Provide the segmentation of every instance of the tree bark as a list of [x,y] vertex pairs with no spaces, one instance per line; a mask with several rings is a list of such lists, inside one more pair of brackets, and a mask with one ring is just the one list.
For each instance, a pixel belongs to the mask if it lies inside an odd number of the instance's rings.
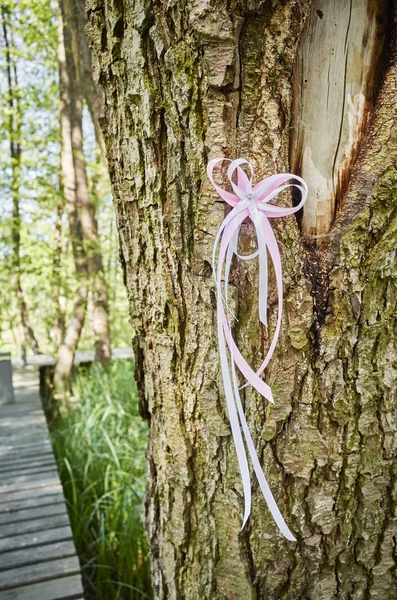
[[[237,3],[176,0],[172,3],[87,0],[88,26],[97,77],[106,98],[103,126],[133,327],[136,370],[142,413],[149,421],[148,472],[146,527],[150,544],[154,592],[157,599],[265,600],[391,600],[397,596],[396,559],[396,366],[396,270],[394,266],[397,235],[396,15],[389,3],[353,0],[348,11],[336,11],[334,22],[326,12],[334,10],[333,0]],[[245,156],[256,165],[256,178],[290,169],[311,175],[306,148],[312,148],[318,174],[310,188],[327,179],[302,219],[273,220],[282,255],[285,293],[283,324],[279,345],[265,376],[273,391],[276,405],[268,405],[248,388],[243,391],[246,414],[261,461],[279,505],[298,540],[296,545],[282,540],[255,484],[252,516],[247,527],[240,532],[243,504],[241,483],[224,403],[217,349],[211,255],[214,237],[226,208],[210,187],[205,174],[206,161],[217,156]],[[322,84],[332,60],[329,52],[324,55],[319,69],[315,69],[316,49],[311,44],[320,21],[347,32],[353,11],[365,14],[361,30],[334,36],[344,62],[354,70],[353,84],[342,67],[333,74],[344,100],[324,122],[322,147],[315,146],[316,112],[304,114],[296,96],[304,86],[295,80],[302,71],[302,60],[320,84],[311,88],[310,104],[326,103],[330,85]],[[255,265],[236,263],[233,268],[233,302],[239,319],[234,333],[245,355],[258,366],[269,338],[258,325],[256,300],[257,272]],[[270,331],[275,327],[276,299],[274,281],[270,281]],[[379,45],[366,61],[360,62],[360,44],[373,44],[373,34]],[[252,247],[253,227],[244,225],[241,243],[246,252]],[[353,100],[362,93],[366,110]],[[328,28],[323,40],[334,39]],[[304,123],[304,137],[295,131]],[[387,47],[387,63],[383,51],[383,38]]]
[[40,348],[31,324],[23,291],[21,277],[20,236],[21,225],[20,206],[21,171],[22,167],[21,162],[22,151],[21,142],[22,117],[20,103],[17,66],[11,26],[11,16],[7,7],[2,4],[1,9],[3,34],[5,47],[7,80],[8,88],[8,129],[11,165],[11,193],[13,205],[12,226],[13,262],[12,260],[14,286],[25,340],[35,355],[40,353]]

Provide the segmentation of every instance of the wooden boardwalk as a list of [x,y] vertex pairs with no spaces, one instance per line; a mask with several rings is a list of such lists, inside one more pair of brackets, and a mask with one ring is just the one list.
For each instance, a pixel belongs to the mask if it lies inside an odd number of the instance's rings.
[[0,406],[0,600],[83,600],[83,594],[79,561],[76,554],[62,489],[48,434],[47,426],[39,395],[37,371],[30,367],[14,372],[15,403]]
[[[26,360],[26,365],[39,367],[54,366],[56,363],[56,356],[41,354],[39,355],[29,356]],[[76,351],[74,359],[74,364],[77,365],[84,363],[90,363],[94,361],[94,351]],[[111,350],[111,356],[112,360],[133,358],[133,348],[119,348]],[[13,358],[12,363],[14,367],[20,367],[25,366],[21,358]]]

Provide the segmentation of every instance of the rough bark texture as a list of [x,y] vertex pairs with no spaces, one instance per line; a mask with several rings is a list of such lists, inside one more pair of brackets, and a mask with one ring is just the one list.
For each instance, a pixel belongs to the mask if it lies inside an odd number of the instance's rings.
[[[170,600],[282,600],[391,600],[397,596],[396,561],[396,414],[393,408],[397,379],[395,363],[397,198],[396,55],[395,39],[390,41],[389,62],[364,141],[330,235],[322,243],[305,240],[294,217],[274,224],[283,257],[285,295],[283,327],[278,350],[266,374],[277,404],[269,406],[248,388],[244,395],[246,413],[261,460],[280,507],[297,536],[297,545],[286,542],[280,537],[254,484],[254,508],[248,527],[241,532],[242,490],[223,399],[214,322],[214,290],[210,267],[213,238],[226,209],[210,189],[204,172],[208,158],[243,155],[254,162],[258,177],[288,168],[292,118],[292,75],[310,3],[302,1],[229,3],[212,1],[134,2],[87,0],[87,9],[95,72],[106,98],[104,133],[113,188],[132,323],[136,331],[134,344],[142,413],[150,422],[146,524],[150,543],[155,597]],[[239,321],[234,332],[242,349],[257,365],[268,340],[258,325],[256,300],[257,274],[255,265],[235,264],[233,297]],[[246,225],[241,246],[252,247],[252,228]],[[272,286],[270,326],[275,324],[274,290]]]

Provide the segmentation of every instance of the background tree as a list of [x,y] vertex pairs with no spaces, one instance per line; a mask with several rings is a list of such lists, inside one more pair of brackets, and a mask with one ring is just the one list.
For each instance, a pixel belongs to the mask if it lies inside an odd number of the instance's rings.
[[11,234],[13,250],[12,268],[13,272],[14,289],[17,300],[25,340],[35,355],[41,352],[30,321],[21,281],[21,239],[20,196],[21,187],[22,129],[22,101],[18,81],[17,50],[14,43],[14,34],[12,20],[12,15],[7,4],[1,4],[2,31],[5,51],[6,67],[8,109],[7,113],[11,171],[10,188],[12,199],[12,213]]
[[[80,338],[87,307],[89,288],[92,284],[94,307],[92,321],[94,334],[97,338],[95,343],[96,359],[105,367],[110,359],[109,319],[108,312],[108,296],[104,276],[102,255],[100,248],[95,208],[89,188],[83,146],[83,89],[91,87],[83,86],[79,66],[79,48],[73,49],[75,19],[73,13],[73,3],[66,1],[60,1],[59,50],[60,102],[61,100],[60,119],[62,139],[62,178],[76,270],[79,280],[79,284],[75,295],[74,310],[58,353],[54,383],[59,387],[63,381],[70,379],[75,351]],[[80,52],[84,59],[85,53]]]
[[70,47],[76,67],[80,84],[82,88],[84,97],[87,104],[94,127],[97,142],[105,156],[106,151],[103,140],[102,132],[100,128],[99,121],[103,116],[103,95],[101,89],[93,77],[91,62],[91,55],[85,31],[86,18],[84,0],[63,0],[63,9],[67,16],[68,25],[70,29],[71,41]]
[[[390,599],[396,597],[396,413],[394,407],[396,384],[396,268],[397,144],[395,87],[397,79],[395,6],[386,1],[354,0],[345,4],[327,0],[271,2],[175,1],[171,3],[86,0],[96,78],[106,98],[103,126],[135,339],[136,374],[141,393],[142,413],[150,422],[146,524],[151,550],[153,581],[156,598],[189,599]],[[284,265],[285,314],[280,344],[266,375],[277,403],[271,407],[247,388],[244,397],[246,413],[260,457],[280,506],[299,541],[294,545],[281,539],[256,488],[250,525],[241,532],[242,490],[223,399],[214,322],[214,290],[210,267],[212,244],[226,207],[210,188],[204,171],[208,160],[219,155],[247,157],[257,166],[256,178],[292,168],[309,179],[311,194],[301,219],[274,223]],[[234,298],[238,319],[234,332],[246,355],[258,363],[268,339],[257,324],[256,265],[235,263],[233,270]],[[253,230],[246,224],[240,241],[246,251],[252,247]],[[275,327],[275,298],[273,294],[270,324]]]
[[[5,0],[1,3],[0,52],[0,193],[0,281],[1,295],[0,342],[3,350],[10,350],[17,356],[25,344],[30,354],[36,346],[32,337],[42,352],[56,354],[74,314],[74,299],[79,283],[73,252],[75,237],[70,235],[61,172],[62,139],[59,118],[59,83],[57,54],[58,38],[58,6],[52,2],[32,2],[28,0]],[[130,331],[119,317],[125,309],[126,299],[117,257],[117,233],[115,229],[108,175],[95,138],[95,130],[86,106],[82,101],[80,107],[82,127],[76,129],[83,137],[75,142],[84,146],[84,166],[86,175],[86,208],[75,212],[76,220],[85,222],[85,232],[96,234],[93,240],[85,240],[83,245],[90,273],[87,277],[87,311],[79,342],[79,349],[92,349],[94,331],[98,359],[108,356],[110,328],[115,346],[124,346],[129,343]],[[73,164],[72,177],[67,193],[75,190]],[[112,293],[107,301],[109,284]]]
[[[76,70],[71,49],[71,38],[70,29],[65,21],[65,14],[62,6],[59,21],[59,47],[58,51],[60,90],[60,123],[62,142],[61,158],[62,180],[62,186],[68,218],[70,236],[78,284],[75,294],[73,311],[59,349],[54,379],[55,386],[60,388],[65,380],[69,380],[72,370],[75,351],[80,338],[86,315],[89,287],[89,272],[87,250],[84,244],[84,239],[80,214],[81,204],[87,204],[88,189],[82,145],[82,100],[81,93],[76,80]],[[76,177],[75,164],[80,168],[80,177]],[[74,151],[79,157],[74,160]]]

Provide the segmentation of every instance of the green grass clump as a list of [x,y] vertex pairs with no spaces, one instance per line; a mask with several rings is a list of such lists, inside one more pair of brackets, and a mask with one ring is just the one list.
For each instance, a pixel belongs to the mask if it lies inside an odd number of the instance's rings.
[[108,372],[95,365],[89,369],[80,370],[73,382],[74,401],[66,400],[54,410],[52,405],[51,435],[65,493],[77,551],[81,560],[86,596],[93,600],[140,600],[152,597],[147,545],[141,518],[142,505],[145,483],[145,452],[147,440],[147,426],[139,415],[138,402],[131,361],[114,361]]

